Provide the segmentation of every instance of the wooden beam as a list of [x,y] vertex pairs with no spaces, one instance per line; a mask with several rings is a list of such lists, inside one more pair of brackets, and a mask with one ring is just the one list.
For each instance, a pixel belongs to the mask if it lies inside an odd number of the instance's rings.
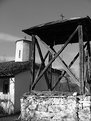
[[[39,75],[43,67],[43,63],[41,63],[41,64],[38,71],[37,72],[34,82],[35,82]],[[49,51],[48,51],[45,56],[43,60],[45,61],[49,53]]]
[[[62,66],[63,64],[63,68],[64,67],[66,72],[70,75],[73,80],[73,82],[77,84],[79,86],[80,86],[79,81],[75,75],[73,74],[71,70],[67,65],[62,59],[60,56],[58,57],[60,61],[59,61]],[[56,51],[54,49],[53,51],[56,53]]]
[[87,63],[87,81],[89,85],[89,89],[90,95],[91,97],[91,54],[90,41],[88,41],[87,44],[87,54],[88,58]]
[[[52,64],[51,64],[48,70],[49,74],[48,77],[51,89],[52,89]],[[50,52],[49,54],[49,62],[50,62],[52,58],[52,54]]]
[[[42,63],[40,68],[38,72],[34,81],[34,83],[37,78],[38,78],[39,74],[44,67],[45,67],[45,62],[44,64],[45,60],[44,58],[43,60],[43,56],[41,50],[41,49],[38,42],[36,38],[35,39],[35,40],[38,50],[40,56],[41,62]],[[48,78],[46,71],[44,74],[45,79],[47,84],[48,90],[51,90],[51,85]],[[34,87],[31,88],[34,89]]]
[[[52,89],[53,91],[54,89],[63,77],[65,76],[66,72],[65,70],[63,74],[59,76],[58,80]],[[70,61],[69,68],[72,66],[79,56],[79,51],[77,54],[71,62]],[[85,43],[84,48],[84,50],[87,45],[87,43]]]
[[[77,31],[78,30],[78,26],[76,29],[68,39],[65,43],[63,47],[57,52],[59,53],[55,53],[46,43],[41,40],[41,41],[45,46],[46,44],[47,49],[53,54],[51,55],[55,55],[48,64],[43,70],[37,79],[35,83],[34,82],[32,86],[36,86],[35,85],[39,80],[42,76],[47,70],[52,63],[53,63],[55,59],[59,56],[60,60],[61,60],[61,64],[63,63],[61,57],[58,55],[60,55],[60,54],[68,44],[71,40]],[[78,86],[79,84],[79,82],[77,81]],[[63,64],[64,65],[66,64]],[[67,66],[65,66],[65,67],[66,67]]]
[[32,80],[32,84],[33,84],[35,76],[35,35],[32,35],[32,65],[33,73]]
[[38,42],[36,38],[35,39],[38,50],[40,58],[42,63],[44,63],[43,55],[42,54],[41,49]]
[[89,58],[91,56],[91,52],[90,45],[90,41],[88,41],[87,43],[87,47]]
[[82,25],[79,25],[78,27],[78,31],[79,45],[79,60],[80,58],[79,62],[80,60],[79,64],[80,70],[79,74],[81,75],[79,75],[80,81],[80,94],[84,94],[84,55],[83,42],[83,34]]
[[56,89],[55,88],[63,77],[65,76],[66,72],[65,70],[62,75],[59,76],[57,81],[55,85],[53,86],[52,90]]

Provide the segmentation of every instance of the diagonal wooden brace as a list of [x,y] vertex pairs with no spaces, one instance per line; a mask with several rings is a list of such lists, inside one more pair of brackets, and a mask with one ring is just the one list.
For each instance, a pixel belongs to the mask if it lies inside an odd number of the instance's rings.
[[[43,63],[44,62],[42,62],[36,75],[34,82],[34,84],[39,75],[42,69]],[[45,56],[43,60],[45,61],[49,53],[49,51],[48,51]]]
[[[47,65],[41,73],[36,80],[35,84],[34,82],[32,86],[33,88],[42,76],[47,70],[49,67],[60,54],[68,44],[71,40],[77,31],[78,30],[78,26],[76,29],[68,39],[65,43],[63,47],[57,52],[59,53],[55,53],[46,43],[41,40],[41,41],[47,48],[52,54],[53,55],[55,56],[51,59],[53,60],[50,60],[49,64]],[[61,58],[62,57],[59,57],[61,61],[61,65],[62,63],[67,69],[67,67]],[[79,79],[75,79],[77,80],[77,83],[80,87],[78,80]],[[73,76],[71,77],[74,77],[72,73],[71,72],[70,70],[71,75]],[[70,75],[70,74],[69,73],[69,75]]]
[[[77,78],[72,72],[71,70],[67,65],[62,59],[59,55],[58,57],[60,61],[58,62],[62,63],[60,64],[64,66],[62,67],[64,67],[66,72],[70,75],[73,80],[73,82],[75,82],[79,87],[80,85],[79,80]],[[53,50],[53,54],[55,51],[55,54],[57,54],[55,50]]]
[[[45,67],[45,60],[47,56],[46,56],[43,58],[42,54],[41,49],[38,42],[36,37],[35,36],[35,41],[37,46],[40,57],[41,61],[41,65],[37,74],[34,81],[35,82],[43,68]],[[44,76],[49,90],[51,90],[51,85],[50,85],[48,77],[46,72],[45,71]],[[47,55],[49,53],[48,51]],[[31,88],[34,89],[34,88],[35,87]]]
[[[63,74],[59,76],[58,80],[52,89],[53,90],[57,85],[64,76],[65,76],[66,72],[63,73]],[[69,68],[74,64],[74,63],[79,56],[79,51],[77,54],[71,62],[70,61]],[[85,43],[84,48],[85,49],[87,45],[87,43]]]

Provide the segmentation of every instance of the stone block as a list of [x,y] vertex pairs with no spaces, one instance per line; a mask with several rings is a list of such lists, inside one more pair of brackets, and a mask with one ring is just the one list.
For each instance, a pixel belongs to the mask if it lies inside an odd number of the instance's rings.
[[79,121],[90,121],[91,117],[90,106],[91,108],[90,97],[91,96],[67,96],[62,95],[58,92],[57,94],[57,91],[55,96],[55,92],[32,92],[27,94],[26,93],[26,98],[24,98],[25,94],[22,98],[21,101],[21,116],[22,120],[27,121],[31,120],[34,121]]

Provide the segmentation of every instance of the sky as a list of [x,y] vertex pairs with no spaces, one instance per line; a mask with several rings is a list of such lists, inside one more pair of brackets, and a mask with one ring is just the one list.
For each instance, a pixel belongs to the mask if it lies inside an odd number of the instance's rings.
[[[30,38],[31,37],[22,32],[23,29],[26,29],[39,24],[48,22],[56,20],[61,19],[60,14],[62,14],[66,17],[63,17],[67,19],[74,17],[82,17],[87,16],[87,15],[91,17],[91,0],[0,0],[0,59],[3,60],[10,60],[14,59],[15,55],[15,41],[19,39],[23,38],[26,36],[29,40]],[[67,56],[65,58],[64,54],[66,51],[65,52],[61,55],[65,61],[69,56],[68,62],[69,64],[70,59],[77,53],[78,49],[76,45],[68,45],[70,46],[66,49],[69,54],[67,52]],[[75,70],[78,71],[78,69],[77,62],[74,66]],[[57,63],[53,65],[55,66],[59,67],[59,63]],[[61,48],[59,47],[55,48],[57,49]],[[74,51],[71,50],[75,49],[74,50]]]

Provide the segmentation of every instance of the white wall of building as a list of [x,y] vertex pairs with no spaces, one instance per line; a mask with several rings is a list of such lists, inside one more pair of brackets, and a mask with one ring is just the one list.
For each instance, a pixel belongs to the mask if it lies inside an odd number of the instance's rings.
[[31,52],[32,54],[31,49],[31,41],[27,40],[18,40],[20,41],[16,41],[16,47],[15,58],[15,62],[20,62],[29,61],[31,57]]
[[15,112],[21,111],[20,110],[20,100],[24,93],[28,92],[29,91],[29,87],[31,82],[31,76],[30,71],[25,71],[27,72],[23,72],[21,73],[16,75],[15,78],[15,105],[14,103]]
[[30,50],[32,49],[31,46],[31,41],[26,41],[28,40],[24,41],[23,42],[23,55],[22,59],[23,57],[22,61],[29,61],[31,58],[32,51]]
[[10,78],[10,82],[9,91],[11,101],[14,106],[15,98],[15,78],[13,77],[14,78]]
[[22,57],[23,53],[23,41],[17,41],[16,43],[16,47],[15,58],[15,62],[19,62],[17,61],[22,62],[22,59],[23,55]]

